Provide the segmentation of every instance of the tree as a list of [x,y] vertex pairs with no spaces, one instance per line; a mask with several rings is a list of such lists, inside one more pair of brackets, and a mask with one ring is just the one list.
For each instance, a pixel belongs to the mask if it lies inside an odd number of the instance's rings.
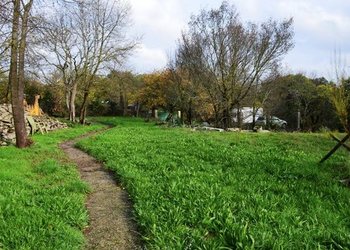
[[[119,111],[118,113],[124,116],[127,115],[127,109],[133,92],[137,91],[136,81],[134,75],[129,71],[120,71],[112,70],[108,76],[109,82],[110,80],[113,84],[113,94],[117,95],[114,99],[114,101],[116,101]],[[111,89],[109,89],[108,92],[111,92]]]
[[217,125],[227,128],[230,124],[232,119],[232,110],[235,106],[239,107],[244,99],[248,94],[257,79],[261,79],[269,73],[281,59],[293,46],[293,32],[292,30],[293,20],[291,19],[280,22],[270,20],[259,25],[253,24],[243,25],[236,10],[233,6],[229,6],[227,2],[223,2],[219,9],[215,9],[208,11],[202,10],[198,16],[193,16],[189,24],[189,28],[187,32],[183,32],[178,49],[180,64],[185,66],[191,74],[191,80],[198,86],[206,91],[215,112],[215,118]]
[[12,109],[15,129],[16,137],[16,146],[20,148],[26,147],[28,145],[24,113],[24,107],[23,103],[24,97],[24,74],[26,42],[28,31],[28,23],[33,2],[33,0],[30,0],[26,2],[19,0],[13,0],[12,30],[11,33],[11,55],[10,64],[9,83],[11,87],[11,93]]
[[271,92],[264,105],[264,111],[266,114],[275,115],[287,121],[289,129],[297,129],[297,115],[300,111],[301,119],[301,129],[305,131],[317,131],[323,127],[327,127],[331,129],[338,129],[338,123],[336,119],[334,110],[325,94],[332,85],[325,79],[311,79],[301,74],[291,75],[279,76],[263,83],[262,86],[265,90],[270,88]]
[[[43,55],[48,65],[60,71],[66,88],[67,105],[70,115],[70,120],[75,121],[75,106],[77,91],[82,91],[83,98],[80,107],[80,122],[84,124],[88,105],[88,100],[91,88],[96,80],[98,75],[108,63],[121,64],[124,59],[135,46],[135,41],[129,39],[124,35],[124,31],[129,23],[129,7],[120,1],[87,0],[87,1],[74,0],[64,4],[57,14],[53,21],[48,21],[47,28],[43,29],[43,39],[45,47],[49,53]],[[55,60],[52,61],[51,54],[55,55]]]
[[350,116],[349,118],[350,112],[350,90],[349,86],[350,78],[348,79],[344,79],[346,78],[342,77],[337,80],[337,84],[336,84],[332,86],[327,86],[326,91],[326,93],[328,97],[336,111],[336,113],[342,125],[342,126],[346,132],[350,132]]
[[90,92],[90,98],[89,113],[93,115],[101,114],[108,115],[122,115],[124,116],[129,114],[128,105],[133,104],[134,100],[133,95],[137,93],[138,89],[138,83],[135,76],[129,71],[121,71],[113,70],[105,77],[100,77],[96,78],[96,81]]
[[84,58],[82,68],[82,78],[81,82],[83,86],[83,100],[80,111],[80,123],[84,124],[88,105],[88,99],[90,90],[96,76],[104,63],[112,62],[121,64],[125,58],[136,45],[135,41],[128,41],[123,32],[127,26],[129,21],[129,8],[120,1],[113,1],[105,2],[101,0],[90,0],[88,1],[84,1],[84,5],[80,4],[78,13],[79,19],[79,26],[82,46],[81,52]]
[[69,120],[73,122],[75,121],[76,113],[76,108],[75,108],[79,74],[79,69],[82,63],[82,58],[80,57],[79,50],[78,37],[75,31],[78,27],[75,27],[75,21],[72,14],[67,11],[60,11],[50,19],[46,19],[45,27],[41,31],[41,43],[38,51],[42,51],[44,48],[44,54],[39,53],[41,57],[52,70],[53,73],[59,73],[65,88],[65,99],[66,105],[69,115]]
[[144,105],[149,109],[152,110],[152,115],[154,118],[155,114],[155,110],[158,108],[162,107],[164,108],[166,104],[166,99],[164,90],[166,87],[166,82],[162,81],[161,72],[155,72],[151,74],[142,75],[142,82],[144,83],[143,87],[139,90],[136,100]]
[[7,71],[8,58],[10,47],[11,33],[9,27],[9,25],[11,21],[9,17],[11,16],[10,12],[11,10],[10,6],[12,1],[8,0],[7,1],[3,1],[3,3],[0,3],[0,74],[2,74]]
[[327,89],[328,96],[336,111],[338,117],[345,131],[348,133],[350,132],[350,79],[347,75],[347,71],[345,67],[345,63],[341,61],[341,55],[335,51],[334,58],[334,69],[336,80],[335,84]]
[[[12,8],[11,8],[13,4],[11,0],[7,0],[0,3],[0,77],[6,76],[9,71],[10,51],[11,47],[11,26]],[[3,95],[1,98],[4,102],[8,103],[10,99],[10,91],[11,91],[10,87],[8,80],[5,82],[1,82],[2,86],[1,87]]]

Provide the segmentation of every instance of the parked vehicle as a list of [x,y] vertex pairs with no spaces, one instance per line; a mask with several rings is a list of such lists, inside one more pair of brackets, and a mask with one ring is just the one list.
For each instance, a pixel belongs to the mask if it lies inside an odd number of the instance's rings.
[[[287,123],[286,121],[279,118],[275,116],[271,116],[269,120],[270,127],[275,128],[281,129],[285,129],[287,127]],[[257,120],[256,121],[256,126],[259,126],[266,127],[267,123],[266,117],[264,116],[259,116]]]
[[[233,109],[233,122],[238,122],[238,116],[240,116],[242,124],[245,125],[245,124],[249,124],[249,125],[253,123],[253,119],[254,115],[253,116],[254,110],[252,107],[243,107],[238,111],[237,109]],[[255,111],[255,120],[256,122],[257,118],[263,115],[263,109],[261,108]]]

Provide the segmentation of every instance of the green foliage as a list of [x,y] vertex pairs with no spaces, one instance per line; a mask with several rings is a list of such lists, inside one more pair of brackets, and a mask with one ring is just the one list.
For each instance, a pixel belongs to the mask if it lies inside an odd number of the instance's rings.
[[342,125],[346,131],[349,131],[350,127],[349,123],[350,107],[350,88],[349,86],[350,78],[348,79],[341,78],[338,85],[328,86],[324,90],[325,94],[328,96],[336,111],[338,117]]
[[345,152],[339,152],[329,161],[323,165],[316,164],[334,143],[324,134],[273,133],[263,134],[193,132],[183,129],[160,128],[150,124],[145,124],[138,120],[115,119],[109,121],[118,125],[114,129],[81,142],[79,146],[106,163],[107,167],[114,170],[133,198],[135,214],[143,231],[144,240],[150,249],[251,249],[255,248],[270,249],[350,249],[350,211],[348,207],[350,196],[349,190],[337,181],[349,175],[349,161]]
[[327,90],[333,87],[325,78],[311,79],[301,74],[289,75],[279,77],[263,84],[263,88],[271,89],[271,92],[264,106],[264,110],[287,121],[289,129],[297,129],[297,112],[301,112],[301,129],[305,131],[316,131],[323,127],[327,127],[333,130],[340,128],[336,113],[330,101],[326,90]]
[[90,130],[96,129],[101,126],[92,126],[88,127],[78,127],[71,129],[63,130],[44,135],[38,135],[33,138],[35,143],[32,147],[21,150],[11,146],[0,148],[0,249],[80,249],[84,241],[82,230],[87,224],[87,212],[84,205],[86,194],[89,190],[87,185],[80,180],[76,167],[67,163],[63,154],[57,145],[61,141],[73,138]]

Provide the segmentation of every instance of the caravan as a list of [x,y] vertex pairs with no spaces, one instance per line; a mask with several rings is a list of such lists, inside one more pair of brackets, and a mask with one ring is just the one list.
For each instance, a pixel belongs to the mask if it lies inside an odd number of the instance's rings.
[[[252,107],[242,107],[239,111],[239,113],[237,109],[233,109],[233,122],[237,123],[239,119],[237,118],[240,116],[242,124],[245,125],[253,124],[254,110]],[[261,108],[257,109],[259,110],[255,110],[255,117],[255,121],[257,121],[258,117],[263,116],[263,109]]]

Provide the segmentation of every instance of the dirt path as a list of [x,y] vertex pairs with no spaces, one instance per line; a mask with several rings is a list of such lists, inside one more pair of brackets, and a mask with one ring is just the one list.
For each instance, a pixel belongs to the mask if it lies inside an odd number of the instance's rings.
[[80,138],[72,141],[64,142],[60,146],[72,161],[76,163],[79,169],[82,179],[91,185],[92,191],[88,197],[86,205],[89,213],[89,226],[85,232],[86,242],[85,249],[141,249],[140,238],[137,232],[137,228],[131,212],[132,206],[127,192],[120,187],[116,182],[114,176],[92,157],[80,150],[75,148],[74,145]]

